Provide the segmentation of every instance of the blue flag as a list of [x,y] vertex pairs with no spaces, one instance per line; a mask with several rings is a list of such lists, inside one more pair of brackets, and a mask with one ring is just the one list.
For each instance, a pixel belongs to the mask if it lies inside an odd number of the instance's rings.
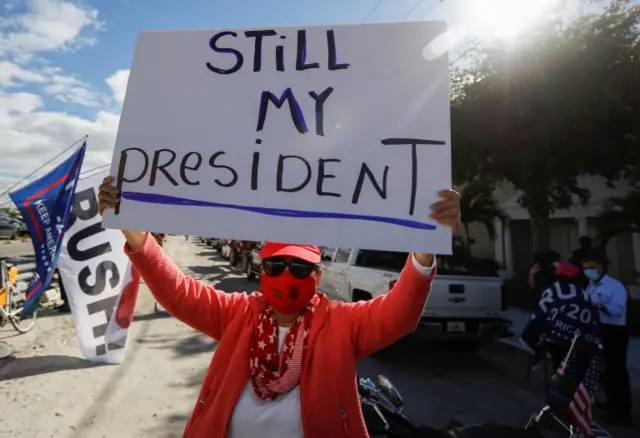
[[77,182],[85,153],[86,141],[79,149],[57,167],[41,178],[14,192],[10,196],[20,211],[26,224],[33,243],[36,262],[36,272],[28,289],[22,313],[23,318],[32,313],[36,308],[39,296],[44,292],[49,285],[57,262],[62,242],[62,237],[67,225]]

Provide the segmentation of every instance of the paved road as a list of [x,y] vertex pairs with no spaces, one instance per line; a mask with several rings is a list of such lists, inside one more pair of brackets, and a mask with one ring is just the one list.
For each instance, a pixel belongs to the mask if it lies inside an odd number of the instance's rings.
[[[24,438],[32,437],[98,438],[179,437],[194,402],[205,371],[216,343],[170,317],[152,314],[153,302],[146,289],[142,287],[132,339],[124,365],[96,367],[89,365],[79,355],[70,316],[50,313],[38,321],[34,331],[18,339],[5,337],[3,341],[16,345],[21,352],[15,360],[0,364],[0,406],[4,407],[0,421],[0,437]],[[524,365],[504,355],[503,351],[490,346],[474,355],[457,353],[430,344],[414,342],[396,351],[363,360],[358,367],[361,376],[387,375],[398,387],[405,399],[407,412],[417,420],[435,426],[443,426],[452,418],[462,422],[495,422],[512,425],[523,425],[531,413],[543,404],[540,381],[524,382]],[[178,237],[170,238],[166,250],[185,271],[226,291],[255,289],[257,284],[248,282],[219,258],[213,251],[193,240],[188,243]],[[638,437],[640,429],[615,432],[615,438]],[[5,326],[0,332],[0,340],[9,329]]]

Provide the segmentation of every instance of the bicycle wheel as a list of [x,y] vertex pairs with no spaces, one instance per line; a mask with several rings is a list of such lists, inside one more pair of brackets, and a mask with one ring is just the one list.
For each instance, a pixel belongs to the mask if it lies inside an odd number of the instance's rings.
[[10,321],[13,326],[19,333],[23,334],[27,332],[33,328],[37,315],[37,309],[34,313],[23,320],[20,314],[10,317]]

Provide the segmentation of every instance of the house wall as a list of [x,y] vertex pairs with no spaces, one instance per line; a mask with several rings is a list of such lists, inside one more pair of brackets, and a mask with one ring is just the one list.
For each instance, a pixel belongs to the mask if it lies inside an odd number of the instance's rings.
[[606,253],[610,262],[609,275],[619,280],[624,284],[636,284],[636,279],[634,274],[635,268],[634,252],[633,243],[633,237],[631,233],[617,235],[607,243]]
[[[622,183],[618,183],[612,188],[607,186],[605,179],[598,177],[581,177],[578,184],[591,192],[590,202],[583,206],[578,204],[567,210],[560,210],[553,213],[550,219],[550,248],[559,253],[563,260],[568,260],[573,252],[578,246],[579,231],[578,220],[587,218],[587,234],[592,237],[597,236],[596,218],[606,200],[613,196],[623,196],[629,188]],[[518,193],[508,184],[497,188],[493,195],[502,205],[510,217],[513,269],[513,275],[527,275],[533,259],[531,232],[528,212],[517,204]],[[635,238],[628,233],[615,237],[607,244],[606,253],[611,262],[610,274],[627,285],[636,283],[634,271],[640,269],[640,235]],[[496,244],[490,240],[484,227],[479,224],[471,224],[470,235],[476,241],[472,246],[472,254],[477,257],[500,259],[500,255],[496,253]],[[633,248],[635,241],[637,248]]]
[[527,220],[518,220],[514,221],[511,221],[511,227],[513,247],[513,257],[514,275],[519,277],[522,276],[527,276],[532,264],[533,258],[532,240],[530,222]]
[[475,223],[470,225],[469,229],[471,238],[476,241],[471,247],[472,254],[474,257],[495,259],[495,251],[493,241],[490,239],[485,227],[480,224]]

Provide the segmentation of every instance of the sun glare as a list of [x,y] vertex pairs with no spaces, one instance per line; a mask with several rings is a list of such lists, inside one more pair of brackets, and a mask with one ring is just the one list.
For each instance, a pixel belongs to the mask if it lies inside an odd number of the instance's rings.
[[473,16],[477,23],[485,30],[496,36],[504,38],[513,38],[526,29],[537,20],[552,6],[557,3],[557,0],[472,0],[474,7]]

